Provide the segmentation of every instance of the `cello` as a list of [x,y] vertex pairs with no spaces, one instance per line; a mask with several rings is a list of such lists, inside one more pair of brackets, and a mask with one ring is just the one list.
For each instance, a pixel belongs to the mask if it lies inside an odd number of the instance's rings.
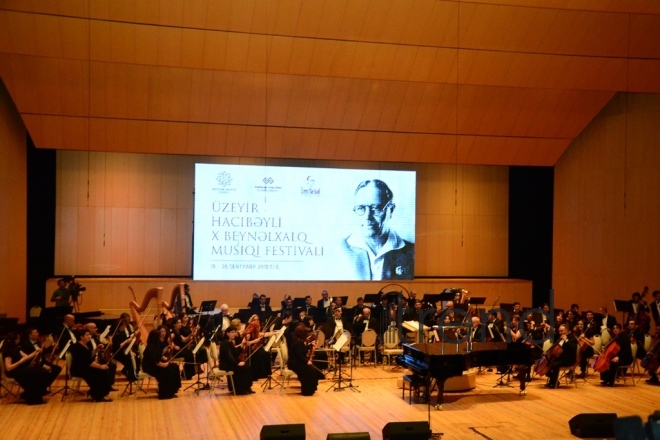
[[592,363],[591,367],[597,372],[602,373],[608,370],[613,358],[617,356],[621,348],[620,344],[618,343],[618,339],[624,335],[623,331],[619,329],[619,332],[606,346],[601,353]]
[[535,373],[540,376],[546,375],[550,370],[552,363],[559,358],[563,352],[562,345],[559,343],[563,340],[560,339],[560,341],[555,342],[541,359],[537,365],[535,369]]

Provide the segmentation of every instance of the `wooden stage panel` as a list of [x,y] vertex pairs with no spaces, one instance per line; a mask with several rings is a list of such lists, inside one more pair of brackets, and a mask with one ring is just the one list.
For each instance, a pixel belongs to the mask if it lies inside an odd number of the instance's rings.
[[[3,438],[11,439],[120,438],[183,438],[258,439],[262,425],[300,423],[306,424],[307,440],[326,439],[327,433],[369,431],[372,439],[380,439],[383,426],[392,421],[427,421],[427,405],[409,403],[401,399],[401,391],[395,385],[403,373],[369,366],[354,369],[354,384],[360,392],[327,390],[331,382],[321,382],[317,393],[311,397],[301,397],[296,380],[282,393],[275,389],[262,392],[257,381],[253,386],[256,394],[232,397],[225,390],[217,390],[213,396],[203,391],[199,396],[190,391],[180,392],[177,400],[157,401],[154,384],[147,395],[118,398],[126,382],[119,377],[115,386],[121,390],[110,394],[114,402],[98,404],[80,398],[62,403],[59,395],[47,398],[47,404],[33,407],[7,399],[0,408],[0,424],[3,428]],[[626,386],[618,384],[613,388],[600,386],[596,375],[585,384],[564,386],[552,391],[543,387],[544,380],[536,379],[529,385],[527,397],[519,396],[518,388],[493,388],[499,376],[494,373],[477,374],[477,387],[471,392],[446,394],[443,411],[430,410],[431,426],[434,432],[443,432],[446,439],[474,439],[479,437],[475,430],[493,440],[527,439],[572,439],[567,421],[577,414],[585,412],[616,412],[619,416],[638,415],[644,420],[658,407],[657,398],[660,388],[645,384],[643,380],[634,388],[628,379]]]

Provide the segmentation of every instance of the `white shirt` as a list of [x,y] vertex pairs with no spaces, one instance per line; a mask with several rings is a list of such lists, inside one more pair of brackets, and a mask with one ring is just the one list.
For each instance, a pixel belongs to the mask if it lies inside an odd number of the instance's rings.
[[349,236],[347,242],[350,246],[359,248],[365,250],[369,258],[372,280],[382,280],[382,275],[385,255],[390,251],[400,249],[406,245],[404,241],[395,231],[390,230],[388,234],[388,238],[376,255],[370,248],[359,233],[354,233]]

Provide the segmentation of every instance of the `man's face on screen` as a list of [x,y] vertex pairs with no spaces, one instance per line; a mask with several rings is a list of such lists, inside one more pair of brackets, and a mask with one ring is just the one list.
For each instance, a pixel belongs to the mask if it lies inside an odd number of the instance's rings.
[[385,194],[379,189],[372,185],[369,185],[362,188],[356,193],[354,201],[354,207],[360,207],[364,209],[363,215],[357,215],[360,230],[365,237],[372,238],[380,237],[388,232],[388,228],[387,224],[391,213],[391,204],[386,198]]

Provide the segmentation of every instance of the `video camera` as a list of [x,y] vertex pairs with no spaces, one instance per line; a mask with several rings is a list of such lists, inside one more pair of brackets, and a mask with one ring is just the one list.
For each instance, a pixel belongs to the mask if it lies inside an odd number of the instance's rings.
[[68,287],[70,294],[72,302],[77,302],[79,296],[82,292],[86,291],[86,287],[82,286],[81,284],[77,283],[74,276],[68,276],[64,278],[65,283],[68,283]]

